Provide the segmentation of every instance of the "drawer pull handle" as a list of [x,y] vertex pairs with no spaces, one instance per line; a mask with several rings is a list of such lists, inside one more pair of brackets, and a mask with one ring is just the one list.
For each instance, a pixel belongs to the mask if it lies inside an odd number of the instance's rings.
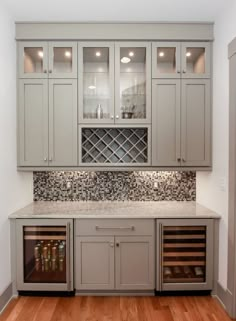
[[98,230],[129,230],[134,231],[135,229],[135,227],[134,226],[126,227],[105,227],[95,226],[95,229]]

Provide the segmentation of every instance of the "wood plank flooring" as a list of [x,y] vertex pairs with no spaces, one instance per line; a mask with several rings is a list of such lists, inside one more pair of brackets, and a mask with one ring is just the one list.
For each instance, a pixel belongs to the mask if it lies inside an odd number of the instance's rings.
[[208,296],[188,296],[168,297],[163,297],[72,297],[68,298],[58,297],[20,297],[11,301],[3,313],[0,317],[0,321],[229,321],[231,320],[215,298]]

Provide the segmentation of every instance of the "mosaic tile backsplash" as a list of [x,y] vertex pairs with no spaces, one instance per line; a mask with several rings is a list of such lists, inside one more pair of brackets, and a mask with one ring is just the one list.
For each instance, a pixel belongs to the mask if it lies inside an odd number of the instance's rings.
[[39,201],[126,201],[195,201],[196,197],[196,177],[195,172],[106,172],[58,172],[34,172],[33,180],[34,184],[34,200]]

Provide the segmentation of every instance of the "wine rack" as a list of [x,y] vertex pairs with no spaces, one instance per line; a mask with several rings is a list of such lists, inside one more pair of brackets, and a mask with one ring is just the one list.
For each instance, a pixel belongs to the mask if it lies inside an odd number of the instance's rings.
[[140,164],[144,165],[148,165],[148,128],[82,128],[81,136],[82,144],[82,163],[90,165],[95,164],[105,164],[107,165],[112,164],[125,165],[129,164],[134,165]]
[[162,229],[162,235],[163,239],[162,244],[162,273],[163,283],[180,283],[205,282],[206,272],[206,226],[164,226]]

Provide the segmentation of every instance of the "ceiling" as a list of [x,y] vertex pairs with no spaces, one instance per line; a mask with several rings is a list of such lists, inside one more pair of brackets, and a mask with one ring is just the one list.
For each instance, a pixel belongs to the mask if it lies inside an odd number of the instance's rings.
[[119,21],[168,21],[214,21],[223,9],[235,1],[233,0],[146,0],[144,1],[130,0],[68,0],[64,1],[60,0],[42,0],[38,1],[26,0],[1,0],[1,3],[5,5],[10,11],[16,21],[105,21],[112,22]]

